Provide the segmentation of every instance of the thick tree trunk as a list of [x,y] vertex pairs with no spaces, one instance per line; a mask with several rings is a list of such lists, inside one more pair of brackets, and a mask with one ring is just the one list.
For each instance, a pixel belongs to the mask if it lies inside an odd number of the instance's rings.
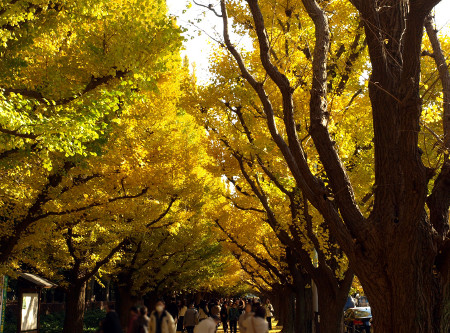
[[134,301],[132,296],[130,292],[129,286],[125,285],[118,285],[118,297],[119,295],[118,305],[117,309],[120,320],[121,326],[126,328],[130,317],[130,308],[134,305]]
[[283,327],[283,333],[284,331],[284,327],[288,327],[289,326],[289,322],[288,318],[289,318],[288,314],[289,310],[289,304],[286,298],[287,296],[288,295],[284,294],[283,295],[285,298],[286,299],[280,301],[278,309],[278,325]]
[[439,236],[445,239],[445,235],[437,226],[433,227],[425,211],[425,204],[428,193],[428,181],[433,175],[423,164],[419,147],[420,119],[422,104],[419,92],[421,43],[425,16],[431,8],[434,1],[407,1],[381,9],[377,24],[367,11],[363,15],[370,20],[366,25],[366,32],[373,71],[370,80],[369,89],[373,118],[375,153],[375,199],[373,211],[369,220],[371,229],[366,232],[368,236],[351,262],[360,280],[372,306],[375,332],[418,333],[438,333],[442,324],[436,313],[440,311],[443,300],[442,280],[435,266],[439,246],[436,240]]
[[282,330],[283,333],[295,333],[295,294],[290,286],[283,286],[280,292],[281,300],[280,298],[279,316],[278,321],[279,319],[278,325],[283,327]]
[[[390,272],[389,277],[385,275],[368,284],[367,281],[362,282],[370,302],[374,319],[374,330],[378,332],[396,332],[400,333],[407,332],[415,332],[419,333],[430,332],[436,333],[440,332],[439,324],[438,318],[433,318],[433,311],[436,307],[437,296],[433,286],[432,275],[428,272],[420,272],[407,269],[410,275],[404,275],[407,271]],[[377,284],[380,288],[373,287]]]
[[272,290],[268,295],[274,308],[274,314],[280,325],[281,320],[280,319],[280,307],[281,299],[280,295],[275,291],[277,290],[275,286],[272,286]]
[[64,322],[63,333],[78,333],[83,332],[83,323],[85,308],[85,302],[86,282],[78,282],[70,285],[66,293],[65,310],[65,317]]
[[[442,291],[434,266],[437,248],[432,236],[434,232],[424,209],[427,195],[428,174],[421,160],[418,144],[420,101],[417,85],[412,77],[407,85],[386,77],[386,73],[374,70],[371,81],[379,84],[370,84],[369,89],[373,112],[375,139],[375,172],[376,176],[374,209],[370,219],[371,223],[364,249],[355,253],[352,263],[372,306],[375,332],[405,332],[438,333],[440,324],[434,313],[440,306]],[[391,74],[399,75],[392,70]]]
[[443,292],[443,297],[441,305],[441,308],[438,314],[440,318],[439,317],[441,324],[441,332],[450,332],[450,287],[448,283],[448,282],[444,285]]
[[307,289],[303,286],[296,287],[295,296],[295,333],[311,333],[312,331],[313,312],[312,311],[312,295],[311,288]]
[[[419,333],[428,333],[449,332],[440,330],[440,316],[435,314],[440,310],[443,299],[442,289],[433,269],[434,257],[431,251],[427,249],[420,234],[398,232],[408,241],[398,239],[394,246],[390,247],[384,257],[378,257],[372,264],[373,270],[362,264],[356,270],[362,272],[358,276],[369,299],[372,309],[374,324],[374,330],[378,332]],[[385,241],[391,242],[389,237]]]
[[338,298],[334,297],[331,292],[322,292],[319,288],[319,316],[320,314],[319,331],[321,333],[341,333],[343,330],[343,312],[347,297],[342,297]]

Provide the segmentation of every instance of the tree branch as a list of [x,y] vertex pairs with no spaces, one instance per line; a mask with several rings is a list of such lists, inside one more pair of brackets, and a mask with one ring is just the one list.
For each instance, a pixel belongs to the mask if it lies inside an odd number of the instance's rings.
[[26,139],[30,139],[35,140],[38,136],[33,134],[19,133],[18,130],[11,130],[4,128],[0,126],[0,132],[6,134]]
[[433,49],[433,58],[436,64],[439,73],[439,77],[442,85],[443,97],[443,122],[444,144],[447,154],[450,154],[450,74],[446,60],[438,38],[437,33],[433,26],[432,18],[429,14],[425,22],[426,31]]
[[116,246],[112,249],[111,250],[108,255],[107,255],[101,260],[97,261],[95,265],[91,271],[82,278],[81,279],[82,283],[87,281],[95,275],[102,266],[106,264],[111,260],[114,255],[130,243],[130,239],[126,238],[125,238]]
[[169,212],[171,208],[174,203],[178,198],[177,195],[175,195],[171,197],[168,207],[154,220],[148,223],[146,226],[148,228],[157,223],[165,217]]
[[449,230],[449,221],[450,191],[450,100],[450,73],[436,31],[433,27],[431,16],[428,16],[425,22],[425,27],[433,49],[433,58],[438,69],[443,91],[443,128],[444,134],[443,145],[445,150],[444,157],[444,162],[439,175],[435,181],[431,195],[427,199],[427,205],[430,210],[430,219],[433,226],[440,236],[440,243],[448,236]]
[[127,74],[131,72],[127,70],[123,71],[115,69],[115,75],[109,75],[98,77],[91,76],[90,80],[82,91],[73,95],[73,96],[57,100],[48,99],[43,96],[41,92],[37,91],[29,90],[25,88],[11,88],[3,87],[2,90],[4,95],[8,95],[12,93],[19,94],[27,98],[35,100],[42,104],[47,104],[51,105],[60,106],[65,105],[81,97],[94,90],[101,85],[106,84],[115,79],[122,78]]
[[270,270],[279,278],[283,281],[286,279],[285,275],[281,273],[279,269],[272,264],[266,259],[260,257],[249,250],[245,246],[238,242],[234,236],[223,228],[221,224],[219,222],[217,218],[216,220],[214,220],[216,224],[222,232],[224,232],[227,236],[232,242],[234,244],[242,251],[247,254],[252,258],[260,265],[268,270]]
[[95,202],[86,206],[59,212],[49,212],[33,217],[33,222],[34,222],[41,219],[52,216],[61,216],[68,215],[68,214],[81,212],[92,208],[102,206],[119,200],[130,199],[138,198],[138,197],[142,196],[148,192],[148,188],[144,188],[141,192],[135,195],[126,195],[118,197],[108,199],[107,201],[99,203]]
[[212,4],[204,5],[199,3],[194,0],[193,0],[194,4],[196,4],[198,6],[206,8],[213,12],[217,17],[222,17],[222,15],[220,14],[214,9]]

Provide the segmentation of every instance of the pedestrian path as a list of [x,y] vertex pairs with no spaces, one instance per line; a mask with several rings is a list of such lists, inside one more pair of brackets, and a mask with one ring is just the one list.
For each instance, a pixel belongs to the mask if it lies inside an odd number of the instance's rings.
[[[277,326],[277,321],[273,321],[272,323],[273,325],[273,329],[268,332],[270,333],[278,333],[282,331],[282,326]],[[223,329],[222,324],[220,324],[217,330],[217,333],[224,333]],[[240,332],[238,326],[238,333]],[[229,333],[229,329],[228,332]]]

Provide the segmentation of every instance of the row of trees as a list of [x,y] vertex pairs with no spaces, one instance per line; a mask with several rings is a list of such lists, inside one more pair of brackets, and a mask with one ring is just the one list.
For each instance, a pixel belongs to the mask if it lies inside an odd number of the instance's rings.
[[[214,139],[212,150],[229,182],[228,208],[241,217],[230,216],[227,221],[218,216],[217,221],[248,272],[256,263],[273,273],[256,277],[270,284],[292,282],[300,290],[313,279],[318,290],[321,331],[339,332],[345,300],[355,273],[358,277],[372,305],[375,330],[383,332],[447,332],[449,328],[449,205],[450,201],[449,154],[449,97],[450,77],[445,55],[448,50],[448,38],[438,38],[429,13],[438,1],[366,1],[352,0],[345,2],[307,0],[297,1],[221,1],[215,6],[195,1],[223,23],[219,46],[212,59],[212,79],[210,85],[198,89],[191,98],[198,103],[197,117]],[[257,243],[250,248],[242,229],[265,230]],[[240,36],[250,38],[253,46],[238,44]],[[267,238],[275,239],[276,251],[264,245]],[[305,324],[298,318],[297,331],[304,331]]]
[[[447,332],[450,326],[448,213],[450,200],[449,169],[449,116],[450,76],[445,57],[449,44],[448,38],[438,36],[428,13],[438,1],[255,1],[220,1],[216,4],[195,1],[224,25],[218,47],[211,60],[211,81],[200,87],[179,55],[182,40],[179,29],[167,13],[164,0],[78,1],[41,1],[11,0],[0,5],[1,28],[0,127],[0,260],[3,272],[25,268],[43,274],[65,288],[67,296],[65,332],[81,332],[87,280],[107,275],[117,282],[123,314],[136,297],[151,292],[206,290],[232,291],[239,282],[275,299],[286,332],[310,332],[314,326],[312,290],[317,287],[321,331],[340,332],[342,311],[356,274],[372,304],[375,330],[383,332]],[[231,39],[240,35],[254,44],[237,46]]]
[[[210,170],[212,162],[206,151],[206,134],[180,104],[184,83],[190,76],[187,64],[180,59],[181,31],[167,14],[165,1],[154,0],[142,1],[19,1],[2,2],[0,9],[1,20],[0,135],[0,262],[3,273],[12,274],[19,269],[35,272],[57,283],[66,293],[64,332],[82,332],[87,282],[92,279],[113,279],[118,287],[121,311],[125,315],[135,299],[150,292],[160,294],[167,292],[193,290],[210,290],[212,286],[223,287],[224,276],[233,270],[234,264],[223,255],[205,212],[221,191],[221,181]],[[241,278],[235,273],[226,276],[232,285]]]

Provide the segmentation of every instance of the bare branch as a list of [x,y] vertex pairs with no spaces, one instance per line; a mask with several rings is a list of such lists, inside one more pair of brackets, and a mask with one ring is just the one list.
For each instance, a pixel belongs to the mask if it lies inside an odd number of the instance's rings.
[[222,17],[222,15],[217,12],[214,8],[212,4],[204,5],[195,1],[196,0],[193,0],[194,4],[196,4],[198,6],[206,8],[211,11],[218,17]]

